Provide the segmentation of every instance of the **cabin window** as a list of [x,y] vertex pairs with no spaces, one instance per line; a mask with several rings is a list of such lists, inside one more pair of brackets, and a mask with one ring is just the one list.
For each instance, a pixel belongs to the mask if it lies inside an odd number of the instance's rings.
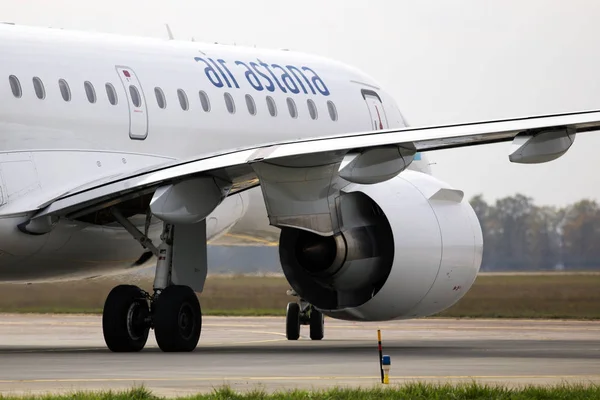
[[318,112],[315,104],[313,100],[309,99],[307,100],[307,104],[309,112],[311,119],[316,120],[318,117]]
[[140,94],[138,90],[134,85],[130,85],[129,88],[130,93],[133,105],[137,108],[141,107],[142,102]]
[[271,116],[274,117],[277,115],[277,108],[274,100],[271,96],[267,96],[266,99],[268,109]]
[[9,77],[9,81],[12,93],[13,93],[14,97],[19,98],[23,97],[22,96],[22,89],[20,83],[20,82],[16,76],[12,75],[10,76]]
[[40,78],[39,77],[35,77],[33,78],[33,82],[35,93],[37,98],[41,100],[45,98],[45,89],[43,84]]
[[84,86],[87,98],[90,103],[96,103],[96,95],[95,90],[91,82],[87,81],[84,84]]
[[227,93],[224,94],[225,104],[226,102],[226,107],[229,113],[234,114],[235,112],[235,104],[233,98],[230,93],[225,92]]
[[286,101],[290,115],[293,118],[297,118],[298,116],[297,108],[295,103],[293,99],[288,97]]
[[246,94],[245,98],[248,109],[248,112],[252,115],[256,115],[257,111],[255,102],[251,95]]
[[210,110],[210,101],[208,96],[205,91],[200,91],[199,94],[199,96],[202,108],[205,112],[209,112]]
[[329,114],[332,121],[337,121],[338,117],[337,110],[334,103],[332,101],[328,101],[327,104]]
[[62,97],[65,102],[69,102],[71,99],[71,93],[70,88],[68,84],[64,79],[60,79],[59,82],[59,86],[60,92]]
[[118,99],[116,91],[114,87],[111,83],[106,83],[105,87],[107,94],[108,99],[111,105],[113,105],[113,106],[118,104]]
[[180,89],[179,88],[177,92],[179,101],[182,110],[187,111],[189,108],[189,103],[188,98],[184,90]]
[[164,93],[161,88],[157,87],[156,86],[154,90],[158,106],[162,109],[165,109],[167,105],[166,100]]

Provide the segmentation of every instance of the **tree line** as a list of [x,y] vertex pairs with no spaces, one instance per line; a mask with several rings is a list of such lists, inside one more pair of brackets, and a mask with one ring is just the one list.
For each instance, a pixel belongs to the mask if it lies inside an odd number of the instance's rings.
[[600,206],[593,200],[583,200],[562,208],[547,206],[536,206],[531,198],[518,194],[514,196],[499,199],[493,204],[489,204],[479,195],[472,198],[470,202],[481,223],[484,241],[482,271],[523,270],[579,270],[600,269]]

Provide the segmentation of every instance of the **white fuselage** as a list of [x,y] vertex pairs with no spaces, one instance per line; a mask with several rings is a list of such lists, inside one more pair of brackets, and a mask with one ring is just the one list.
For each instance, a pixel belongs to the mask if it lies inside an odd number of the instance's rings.
[[[50,200],[64,192],[107,176],[179,159],[262,143],[403,126],[403,118],[393,98],[369,77],[357,70],[331,60],[299,53],[187,42],[165,41],[82,33],[69,33],[53,29],[27,28],[0,24],[0,230],[0,281],[24,281],[95,275],[129,268],[144,250],[118,225],[105,226],[81,222],[62,222],[50,234],[37,236],[21,233],[16,226]],[[230,197],[207,219],[208,239],[227,230],[243,216],[248,206],[246,197],[242,194]],[[151,238],[156,239],[161,231],[160,221],[153,221],[149,231]],[[428,171],[427,160],[414,161],[412,168]],[[143,216],[133,221],[143,228]]]

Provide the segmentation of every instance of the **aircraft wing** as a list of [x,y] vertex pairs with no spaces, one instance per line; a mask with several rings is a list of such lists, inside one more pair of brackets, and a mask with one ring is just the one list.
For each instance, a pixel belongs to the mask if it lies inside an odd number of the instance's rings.
[[73,218],[143,196],[152,195],[159,187],[182,181],[193,177],[206,176],[228,182],[226,196],[259,185],[261,177],[256,173],[258,164],[275,165],[283,161],[301,165],[314,162],[316,154],[320,160],[337,159],[351,153],[355,154],[371,149],[396,147],[412,153],[509,141],[513,141],[514,145],[509,156],[512,162],[530,163],[550,161],[566,152],[572,143],[575,134],[600,130],[600,110],[440,126],[392,129],[267,144],[204,155],[197,157],[111,177],[79,188],[43,204],[32,220],[50,216]]

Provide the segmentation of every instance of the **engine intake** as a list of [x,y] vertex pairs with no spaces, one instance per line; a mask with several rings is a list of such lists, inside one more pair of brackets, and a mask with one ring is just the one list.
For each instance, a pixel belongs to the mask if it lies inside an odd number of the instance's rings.
[[380,289],[391,269],[394,253],[391,227],[386,217],[376,203],[362,192],[345,193],[338,200],[338,209],[343,222],[342,231],[334,236],[323,236],[299,229],[283,228],[280,237],[280,258],[287,278],[298,293],[304,298],[318,307],[329,309],[336,309],[348,307],[355,307],[362,304]]
[[335,210],[341,229],[335,236],[324,236],[300,229],[287,227],[282,228],[279,249],[283,271],[290,284],[301,297],[329,315],[339,319],[360,320],[384,320],[416,317],[434,314],[452,305],[466,293],[474,281],[480,266],[482,254],[482,233],[476,215],[462,194],[430,176],[414,171],[405,171],[398,177],[382,183],[370,185],[351,184],[337,199]]

